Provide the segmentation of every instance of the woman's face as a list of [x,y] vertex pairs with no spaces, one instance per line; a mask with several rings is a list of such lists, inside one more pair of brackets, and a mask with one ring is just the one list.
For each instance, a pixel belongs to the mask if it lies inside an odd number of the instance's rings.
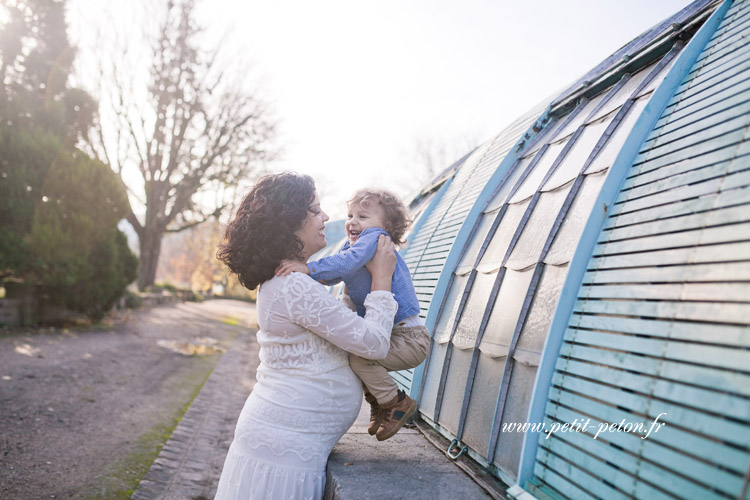
[[307,216],[301,228],[294,233],[302,241],[303,245],[302,255],[305,261],[311,256],[326,246],[325,229],[325,223],[329,218],[326,213],[321,210],[319,197],[316,192],[314,199],[308,208]]

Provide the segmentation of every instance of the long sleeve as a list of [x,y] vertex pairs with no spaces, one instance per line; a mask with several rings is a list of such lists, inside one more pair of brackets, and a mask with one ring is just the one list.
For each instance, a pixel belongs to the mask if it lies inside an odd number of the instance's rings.
[[373,257],[377,249],[378,238],[380,234],[387,234],[382,229],[374,228],[363,231],[353,245],[347,248],[345,244],[343,249],[336,254],[314,261],[308,263],[308,267],[311,277],[317,280],[330,280],[340,278],[349,274],[355,270],[364,267]]
[[346,306],[349,309],[354,312],[356,312],[356,306],[352,300],[351,300],[350,296],[345,293],[341,295],[340,302]]
[[284,297],[291,321],[316,334],[342,349],[367,359],[385,359],[390,347],[390,335],[398,305],[390,292],[382,291],[371,292],[365,300],[366,313],[364,318],[360,317],[328,293],[323,286],[301,273],[291,273],[284,293]]

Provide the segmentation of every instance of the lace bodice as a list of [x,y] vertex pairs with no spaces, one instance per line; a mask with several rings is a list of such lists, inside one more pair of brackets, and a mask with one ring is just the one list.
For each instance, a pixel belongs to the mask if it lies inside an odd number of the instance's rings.
[[390,334],[397,304],[390,292],[381,291],[371,292],[365,302],[368,311],[363,319],[334,298],[323,286],[304,274],[295,272],[283,277],[275,277],[262,285],[258,293],[259,329],[257,336],[260,347],[260,360],[270,368],[287,370],[291,369],[314,373],[321,373],[348,364],[348,351],[366,359],[383,359],[389,350]]

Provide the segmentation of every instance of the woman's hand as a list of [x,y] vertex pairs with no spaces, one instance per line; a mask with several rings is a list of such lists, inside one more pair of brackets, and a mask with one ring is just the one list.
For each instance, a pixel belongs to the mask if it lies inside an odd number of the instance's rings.
[[293,260],[283,260],[280,264],[275,271],[276,276],[285,276],[294,271],[302,273],[309,275],[309,269],[307,265],[299,261]]
[[391,283],[397,260],[395,253],[395,246],[389,236],[385,235],[380,235],[378,239],[378,243],[375,255],[365,266],[372,275],[372,282],[371,291],[382,290],[391,291]]

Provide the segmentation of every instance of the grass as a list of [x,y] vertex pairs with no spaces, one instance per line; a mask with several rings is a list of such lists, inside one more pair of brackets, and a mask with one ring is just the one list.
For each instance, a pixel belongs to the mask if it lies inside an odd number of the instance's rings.
[[161,421],[139,437],[132,451],[113,465],[110,473],[103,477],[95,489],[81,498],[85,500],[125,500],[129,499],[142,479],[146,474],[166,443],[212,373],[219,356],[206,356],[198,358],[199,367],[193,370],[178,382],[179,387],[170,393],[181,392],[178,390],[193,387],[188,401],[181,406],[177,407],[170,417]]
[[239,319],[235,317],[225,316],[227,317],[222,318],[221,322],[224,324],[231,326],[239,326]]

